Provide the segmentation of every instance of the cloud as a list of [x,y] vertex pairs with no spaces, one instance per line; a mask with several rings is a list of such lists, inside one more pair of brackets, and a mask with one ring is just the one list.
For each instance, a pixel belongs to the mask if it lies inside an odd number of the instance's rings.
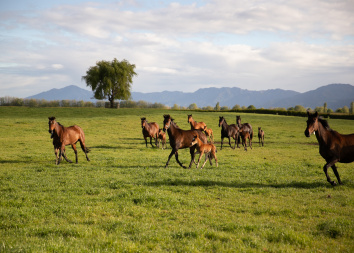
[[145,91],[172,90],[193,91],[205,87],[236,86],[249,89],[283,88],[304,91],[334,82],[350,83],[353,79],[354,56],[354,8],[350,1],[284,1],[280,0],[264,1],[243,1],[225,0],[223,1],[200,1],[186,4],[176,1],[148,4],[143,1],[95,2],[75,2],[64,5],[56,3],[46,8],[16,11],[0,11],[1,32],[0,51],[2,58],[0,62],[0,73],[3,78],[1,93],[8,92],[20,82],[27,85],[20,85],[24,88],[23,96],[28,94],[26,90],[28,86],[35,87],[38,92],[55,87],[62,87],[73,84],[86,87],[81,78],[89,67],[101,60],[126,59],[137,66],[139,76],[134,79],[133,91]]

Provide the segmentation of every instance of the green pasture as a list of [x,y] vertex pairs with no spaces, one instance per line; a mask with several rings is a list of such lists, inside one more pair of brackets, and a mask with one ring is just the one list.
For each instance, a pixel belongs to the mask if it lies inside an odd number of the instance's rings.
[[[354,252],[354,183],[353,164],[338,164],[338,170],[344,185],[333,187],[327,182],[322,168],[325,162],[319,154],[315,136],[305,138],[306,118],[274,115],[242,114],[231,112],[211,112],[140,109],[59,108],[0,107],[0,252],[263,252]],[[145,146],[140,123],[140,117],[145,117],[151,122],[156,121],[162,128],[163,114],[171,114],[182,129],[189,129],[186,115],[192,113],[195,121],[203,121],[214,131],[219,167],[207,163],[203,170],[180,168],[173,157],[168,168],[164,167],[171,149],[164,150]],[[91,161],[87,162],[82,151],[78,150],[79,164],[64,161],[57,167],[48,127],[48,116],[55,116],[63,126],[78,124],[84,131]],[[255,135],[252,150],[231,149],[224,139],[224,148],[220,151],[220,129],[218,125],[218,116],[224,116],[229,124],[235,124],[236,115],[241,115],[242,121],[250,123],[255,130],[260,125],[265,132],[265,146],[261,148]],[[331,128],[346,134],[354,133],[354,122],[349,120],[328,119]],[[190,162],[189,149],[179,151],[179,157],[185,166]],[[68,157],[75,161],[72,149],[67,146]],[[331,178],[337,180],[330,169]]]

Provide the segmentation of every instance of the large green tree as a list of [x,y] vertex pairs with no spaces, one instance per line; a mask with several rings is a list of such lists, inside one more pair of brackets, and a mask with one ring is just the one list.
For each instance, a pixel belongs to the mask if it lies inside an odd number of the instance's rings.
[[93,92],[96,99],[108,99],[112,108],[113,108],[115,99],[127,100],[132,97],[130,91],[132,83],[133,76],[138,75],[134,70],[136,65],[130,64],[127,60],[119,61],[115,58],[112,62],[103,60],[96,63],[96,66],[93,66],[88,69],[85,76],[82,76],[82,79],[86,82],[87,86],[91,87]]

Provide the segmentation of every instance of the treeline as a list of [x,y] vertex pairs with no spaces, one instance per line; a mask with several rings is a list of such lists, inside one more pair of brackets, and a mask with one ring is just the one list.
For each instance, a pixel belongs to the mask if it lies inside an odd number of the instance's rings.
[[[214,106],[208,106],[199,108],[195,103],[192,104],[187,107],[183,107],[176,104],[171,107],[169,107],[160,103],[152,103],[144,101],[139,101],[123,100],[118,102],[118,108],[148,108],[163,109],[186,110],[218,111],[233,111],[250,113],[271,114],[285,115],[302,116],[306,116],[307,110],[318,112],[325,117],[338,118],[354,119],[354,102],[351,103],[350,107],[345,106],[342,108],[338,108],[334,111],[327,107],[327,102],[322,106],[313,109],[304,107],[300,105],[297,105],[293,107],[285,108],[278,107],[269,109],[259,108],[257,109],[253,104],[247,107],[245,106],[236,105],[231,108],[227,106],[220,106],[219,102]],[[0,106],[15,106],[38,107],[109,107],[109,102],[103,101],[89,102],[91,101],[61,100],[52,100],[48,101],[44,99],[25,99],[13,97],[0,97]]]
[[[99,101],[93,102],[89,101],[65,100],[52,100],[48,101],[44,99],[25,99],[13,97],[0,97],[0,106],[15,106],[38,107],[106,107],[107,101]],[[170,108],[162,104],[158,103],[151,103],[143,101],[119,101],[119,108],[158,108],[165,109]]]

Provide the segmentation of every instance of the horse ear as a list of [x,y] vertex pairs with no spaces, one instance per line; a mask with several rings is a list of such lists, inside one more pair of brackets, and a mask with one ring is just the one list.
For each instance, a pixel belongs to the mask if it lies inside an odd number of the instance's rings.
[[318,117],[318,112],[316,111],[314,115],[316,117]]

